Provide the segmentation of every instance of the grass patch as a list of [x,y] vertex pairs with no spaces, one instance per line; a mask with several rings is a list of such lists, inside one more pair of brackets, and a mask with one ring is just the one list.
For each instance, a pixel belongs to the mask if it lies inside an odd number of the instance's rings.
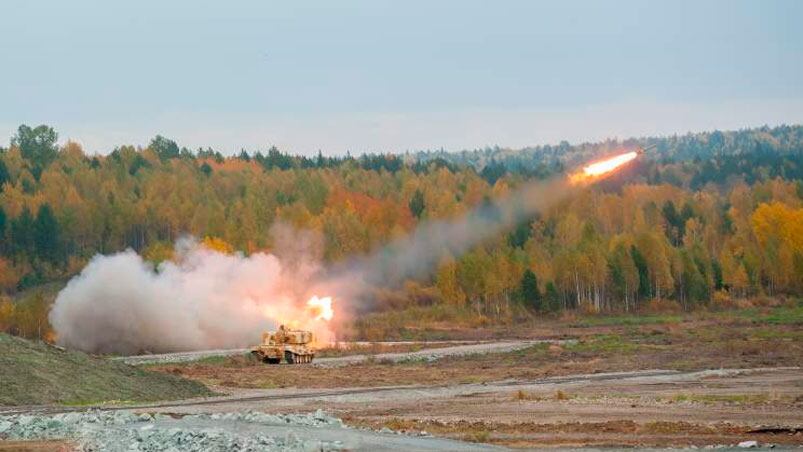
[[767,394],[687,394],[677,394],[668,399],[674,402],[684,402],[710,404],[759,404],[769,402],[772,398]]
[[798,302],[797,306],[791,307],[781,307],[773,309],[771,313],[763,318],[764,322],[774,325],[803,325],[803,302]]
[[635,326],[655,324],[673,324],[683,322],[683,317],[679,315],[667,314],[656,314],[654,315],[630,315],[608,316],[595,316],[582,318],[573,323],[572,326],[581,327],[606,326]]
[[578,353],[608,354],[609,353],[631,353],[636,351],[640,346],[628,340],[619,335],[609,334],[600,334],[571,343],[566,344],[564,348],[568,351]]
[[79,352],[61,350],[42,343],[29,341],[4,334],[0,335],[0,405],[17,405],[57,403],[75,406],[84,406],[106,401],[130,401],[134,402],[176,399],[212,394],[204,385],[172,375],[152,372],[119,362],[95,357]]
[[770,308],[766,308],[754,307],[732,311],[726,314],[727,315],[750,321],[755,324],[782,325],[803,325],[803,300],[799,299],[797,301],[787,305]]
[[466,435],[464,439],[470,442],[483,443],[487,443],[490,438],[490,432],[486,430],[479,430],[467,435]]
[[496,318],[492,319],[484,315],[478,315],[476,311],[467,306],[456,306],[444,304],[439,304],[428,306],[414,306],[401,309],[369,314],[362,317],[354,322],[352,332],[344,331],[344,339],[349,340],[383,341],[388,340],[444,340],[462,336],[464,332],[494,325],[510,324],[513,317]]
[[750,337],[755,339],[764,340],[782,340],[803,341],[803,331],[799,330],[790,330],[768,329],[757,329],[751,333]]

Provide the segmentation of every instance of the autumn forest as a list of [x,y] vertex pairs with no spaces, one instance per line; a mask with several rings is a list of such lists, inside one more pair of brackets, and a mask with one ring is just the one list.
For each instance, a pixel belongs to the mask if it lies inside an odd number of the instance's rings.
[[243,150],[228,157],[213,149],[187,149],[159,135],[145,148],[122,146],[105,155],[89,155],[75,142],[59,145],[57,132],[48,126],[22,126],[0,152],[0,330],[30,336],[43,336],[50,298],[26,295],[37,287],[62,285],[98,253],[106,254],[131,248],[155,263],[172,257],[173,243],[185,234],[203,238],[220,249],[248,254],[273,248],[271,229],[281,223],[322,236],[321,260],[331,262],[371,252],[425,222],[460,217],[478,205],[504,196],[529,181],[557,177],[591,160],[625,149],[653,145],[657,148],[616,174],[460,255],[443,255],[435,274],[380,295],[379,309],[399,309],[410,306],[454,306],[490,319],[528,313],[535,316],[576,309],[592,312],[642,312],[659,305],[688,310],[731,304],[753,297],[803,296],[803,125],[569,145],[565,143],[522,149],[491,148],[451,153],[440,151],[336,157],[291,155],[274,148],[259,151]]

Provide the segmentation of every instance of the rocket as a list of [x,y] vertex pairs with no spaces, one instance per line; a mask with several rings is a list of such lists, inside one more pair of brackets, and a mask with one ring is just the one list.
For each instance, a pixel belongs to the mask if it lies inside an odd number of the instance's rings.
[[636,153],[640,155],[645,153],[648,151],[655,149],[657,146],[657,144],[653,144],[643,148],[641,147],[636,150]]

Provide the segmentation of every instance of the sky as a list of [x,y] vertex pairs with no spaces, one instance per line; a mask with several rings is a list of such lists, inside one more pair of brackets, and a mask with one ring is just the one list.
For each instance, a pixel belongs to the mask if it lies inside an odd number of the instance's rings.
[[226,154],[275,146],[294,154],[396,152],[443,148],[452,151],[490,146],[518,147],[567,141],[576,142],[803,122],[803,2],[794,0],[716,1],[481,1],[477,0],[335,1],[216,1],[192,0],[113,2],[106,0],[3,0],[0,4],[0,143],[7,143],[20,124],[54,126],[62,140],[79,141],[89,153],[107,153],[122,144],[145,145],[158,133],[192,149],[211,147]]

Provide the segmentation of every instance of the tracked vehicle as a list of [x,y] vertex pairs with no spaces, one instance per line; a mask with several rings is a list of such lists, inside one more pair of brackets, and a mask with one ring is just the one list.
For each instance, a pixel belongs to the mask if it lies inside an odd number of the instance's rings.
[[313,335],[311,331],[285,329],[282,325],[277,332],[265,332],[262,336],[262,343],[252,348],[251,354],[261,361],[270,364],[279,364],[283,360],[289,364],[311,363],[314,358],[315,352],[311,345],[313,341]]

